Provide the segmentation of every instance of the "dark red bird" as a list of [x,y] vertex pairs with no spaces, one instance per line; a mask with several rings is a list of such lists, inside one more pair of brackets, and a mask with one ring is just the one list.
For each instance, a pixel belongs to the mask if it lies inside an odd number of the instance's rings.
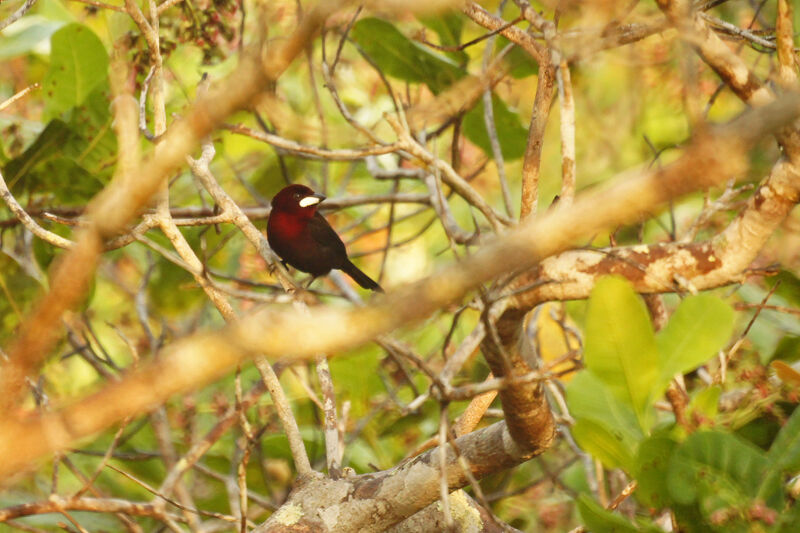
[[349,260],[344,243],[322,215],[317,212],[317,206],[326,198],[305,186],[296,184],[285,187],[271,201],[272,210],[267,225],[267,235],[270,246],[284,262],[299,270],[310,274],[315,277],[327,274],[333,269],[340,269],[349,275],[363,288],[383,292],[382,288]]

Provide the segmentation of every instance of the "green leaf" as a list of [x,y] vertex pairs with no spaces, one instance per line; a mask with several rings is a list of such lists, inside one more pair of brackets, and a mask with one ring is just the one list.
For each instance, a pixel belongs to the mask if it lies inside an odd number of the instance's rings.
[[64,3],[57,0],[39,0],[36,5],[36,10],[37,14],[42,16],[48,20],[58,21],[66,23],[72,22],[76,20],[76,17]]
[[644,437],[637,422],[636,416],[629,405],[618,400],[601,380],[590,372],[582,371],[573,378],[567,388],[567,400],[571,415],[576,419],[577,423],[573,431],[573,435],[584,450],[599,458],[609,467],[622,467],[632,473],[632,460],[639,443]]
[[[432,30],[438,35],[441,45],[450,47],[454,47],[461,44],[461,37],[464,17],[459,13],[455,11],[444,12],[435,15],[423,16],[418,16],[418,20],[428,28]],[[460,65],[466,64],[470,57],[463,50],[455,52],[444,52],[447,56],[455,61]]]
[[605,277],[600,280],[593,289],[589,302],[584,355],[587,368],[605,383],[617,399],[631,406],[644,433],[650,432],[653,418],[651,407],[654,400],[653,390],[660,378],[659,361],[654,334],[648,313],[641,299],[633,290],[628,282],[618,277]]
[[65,157],[47,161],[36,169],[42,177],[43,186],[48,192],[53,193],[60,202],[68,204],[79,204],[87,201],[100,191],[103,187],[103,182],[73,160]]
[[715,419],[718,411],[719,398],[721,394],[721,388],[718,386],[711,386],[700,391],[692,397],[687,410],[690,417],[694,417],[699,416],[706,420],[711,421]]
[[[492,106],[497,134],[503,156],[508,161],[519,159],[525,154],[527,140],[527,129],[521,124],[518,114],[510,109],[503,100],[492,94]],[[474,107],[464,115],[462,126],[464,134],[468,139],[483,150],[488,156],[492,156],[491,144],[485,124],[483,99],[479,98]]]
[[586,494],[581,494],[578,498],[578,508],[584,525],[590,532],[617,533],[635,533],[641,530],[619,515],[604,508]]
[[3,39],[0,39],[0,60],[6,60],[36,51],[49,40],[52,34],[62,26],[63,22],[51,21],[39,15],[29,15],[3,31]]
[[31,189],[30,184],[19,181],[38,165],[55,156],[61,148],[74,134],[64,121],[56,119],[51,121],[31,145],[19,156],[11,160],[4,168],[4,174],[9,187],[16,193],[25,185],[25,189]]
[[[520,47],[515,45],[508,53],[505,58],[506,62],[510,67],[510,73],[513,78],[519,79],[535,75],[538,75],[539,65],[530,54]],[[509,40],[502,36],[498,36],[496,48],[498,52],[510,44]]]
[[[793,16],[794,20],[793,23],[793,27],[796,28],[800,27],[800,9],[795,8],[793,11]],[[800,35],[795,34],[794,39],[795,45],[800,45]]]
[[632,471],[634,460],[634,450],[627,446],[625,442],[602,425],[589,419],[577,419],[572,428],[572,435],[581,448],[599,460],[608,468],[622,468],[627,472]]
[[770,361],[780,360],[786,363],[791,363],[800,360],[800,337],[787,335],[781,338],[770,357]]
[[352,448],[349,444],[345,453],[347,464],[351,466],[358,472],[369,472],[374,471],[374,465],[381,465],[381,458],[376,454],[375,449],[369,442],[365,442],[365,439],[359,438],[352,441]]
[[793,413],[781,429],[771,446],[767,455],[772,464],[771,468],[779,472],[797,470],[800,466],[800,409],[796,408]]
[[733,331],[734,313],[731,307],[717,297],[709,294],[700,294],[687,297],[680,304],[665,327],[656,337],[662,372],[660,385],[666,386],[675,374],[687,372],[696,368],[705,362],[726,345]]
[[796,503],[785,512],[779,514],[779,520],[777,526],[773,531],[776,533],[796,533],[798,524],[800,523],[800,506]]
[[13,337],[16,328],[42,293],[42,287],[31,274],[22,269],[18,263],[5,254],[0,254],[0,326],[0,340],[4,343]]
[[[193,285],[191,275],[181,268],[166,260],[159,258],[150,283],[147,288],[149,300],[158,312],[170,316],[183,316],[194,311],[203,304],[203,292]],[[196,232],[187,230],[184,234],[193,246],[196,240]],[[152,238],[166,247],[166,240],[162,235],[156,234]],[[181,288],[175,292],[175,288]]]
[[[786,336],[800,336],[800,316],[769,309],[763,309],[749,331],[748,339],[754,346],[755,351],[759,352],[761,364],[766,364],[776,350],[781,339]],[[745,302],[759,306],[769,292],[755,285],[746,284],[739,287],[737,293]],[[795,307],[793,303],[778,294],[773,294],[769,299],[769,304],[782,307]],[[755,310],[749,312],[754,315]]]
[[44,78],[43,88],[47,103],[46,109],[48,116],[53,117],[71,108],[82,104],[98,85],[107,79],[109,59],[101,40],[86,26],[76,23],[65,25],[51,36],[51,62],[50,67]]
[[781,485],[775,476],[766,475],[770,464],[764,453],[753,445],[731,434],[717,431],[701,431],[691,435],[676,449],[671,458],[667,481],[670,495],[676,502],[688,505],[696,501],[707,515],[721,508],[745,509],[750,506],[758,497],[776,510],[782,506]]
[[773,416],[765,415],[753,419],[738,427],[734,432],[736,436],[756,446],[766,452],[774,441],[780,431],[781,427],[777,419]]
[[766,284],[771,288],[780,283],[774,294],[782,297],[796,307],[800,307],[800,279],[792,272],[788,270],[782,270],[775,276],[771,276],[765,279]]
[[572,463],[572,464],[565,468],[559,477],[559,482],[568,490],[578,493],[592,491],[587,476],[587,472],[585,464],[579,460]]
[[[687,505],[674,504],[670,507],[673,512],[678,526],[677,531],[688,533],[708,533],[710,529],[709,525],[703,515],[700,508],[697,504]],[[732,531],[727,531],[724,533],[735,533]]]
[[103,83],[86,99],[85,103],[72,109],[69,114],[69,124],[73,132],[77,134],[72,141],[63,147],[63,153],[95,176],[103,183],[109,180],[113,171],[117,153],[117,145],[115,133],[112,126],[112,118],[110,110],[109,89],[107,84]]
[[10,161],[5,168],[9,185],[16,195],[23,193],[53,196],[62,203],[83,204],[100,191],[110,178],[116,159],[117,142],[111,123],[105,84],[94,91],[85,104],[72,109],[63,115],[69,120],[53,119],[31,145],[18,157]]
[[23,154],[9,162],[5,168],[9,184],[16,195],[25,192],[29,194],[51,195],[63,203],[83,204],[101,190],[111,177],[116,159],[117,143],[111,123],[112,119],[107,94],[108,86],[104,83],[93,92],[84,104],[67,111],[63,116],[67,121],[56,119],[52,120]]
[[434,53],[404,36],[392,23],[376,18],[365,18],[356,23],[351,32],[352,38],[371,59],[388,75],[409,82],[425,83],[434,93],[438,93],[466,74],[457,64],[448,58]]
[[[46,272],[49,268],[53,260],[59,255],[60,251],[59,249],[44,241],[39,239],[34,239],[32,247],[33,255],[36,262],[42,270]],[[69,238],[69,234],[64,231],[64,226],[53,224],[50,230],[66,238]]]
[[672,504],[667,487],[667,475],[670,457],[677,443],[668,437],[660,436],[654,436],[640,443],[636,459],[636,470],[635,477],[639,483],[635,494],[640,501],[651,508],[662,509]]

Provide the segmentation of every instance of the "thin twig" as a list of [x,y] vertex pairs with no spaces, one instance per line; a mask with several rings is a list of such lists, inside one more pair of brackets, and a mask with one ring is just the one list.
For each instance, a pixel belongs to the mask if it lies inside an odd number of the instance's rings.
[[33,6],[37,0],[26,0],[24,4],[7,18],[3,20],[0,20],[0,31],[1,31],[18,20],[24,16],[26,12],[30,10]]
[[269,362],[264,357],[257,357],[255,362],[267,389],[272,396],[278,414],[289,442],[289,446],[297,469],[298,476],[307,476],[313,472],[297,423],[280,385],[278,378]]
[[[485,126],[489,137],[492,153],[497,171],[502,193],[505,208],[508,216],[513,218],[513,212],[512,201],[505,170],[505,163],[495,123],[491,88],[487,87],[483,94],[484,117],[483,117]],[[483,72],[487,71],[493,48],[495,37],[490,37],[486,45],[483,56]],[[502,1],[498,9],[501,12],[504,4]]]
[[38,89],[42,86],[37,82],[23,89],[12,96],[6,100],[0,103],[0,111],[2,111],[6,108],[10,106],[17,101],[24,97],[29,93],[34,90]]
[[255,130],[239,124],[226,124],[221,127],[237,134],[244,135],[267,143],[288,153],[301,157],[326,161],[342,161],[357,160],[372,156],[397,152],[400,148],[393,144],[381,144],[370,147],[358,149],[331,149],[301,144],[295,141],[267,132]]
[[170,8],[182,2],[184,0],[166,0],[158,5],[157,12],[159,16],[165,11]]
[[0,173],[0,198],[2,198],[11,211],[23,225],[37,237],[54,246],[61,248],[71,248],[74,243],[64,238],[41,227],[30,217],[16,200],[8,188],[1,172]]
[[449,431],[449,425],[447,412],[447,405],[446,403],[441,406],[440,412],[439,429],[439,442],[444,444],[439,446],[440,474],[440,502],[446,528],[453,528],[454,526],[449,497],[449,486],[447,473],[448,453],[450,446],[448,442],[447,435]]

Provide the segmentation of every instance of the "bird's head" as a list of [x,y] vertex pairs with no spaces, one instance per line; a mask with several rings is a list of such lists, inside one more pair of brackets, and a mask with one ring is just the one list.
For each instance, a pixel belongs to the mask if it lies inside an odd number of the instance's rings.
[[318,206],[326,197],[320,194],[315,193],[312,189],[303,185],[295,184],[284,188],[273,197],[271,204],[273,211],[285,214],[298,216],[308,218],[312,217],[316,211]]

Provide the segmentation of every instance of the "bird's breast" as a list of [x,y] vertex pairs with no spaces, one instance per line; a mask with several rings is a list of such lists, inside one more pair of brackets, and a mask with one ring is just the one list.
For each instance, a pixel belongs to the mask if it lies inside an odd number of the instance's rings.
[[268,234],[286,239],[291,239],[296,238],[301,235],[306,228],[308,221],[295,216],[290,216],[280,213],[273,212],[268,221]]

